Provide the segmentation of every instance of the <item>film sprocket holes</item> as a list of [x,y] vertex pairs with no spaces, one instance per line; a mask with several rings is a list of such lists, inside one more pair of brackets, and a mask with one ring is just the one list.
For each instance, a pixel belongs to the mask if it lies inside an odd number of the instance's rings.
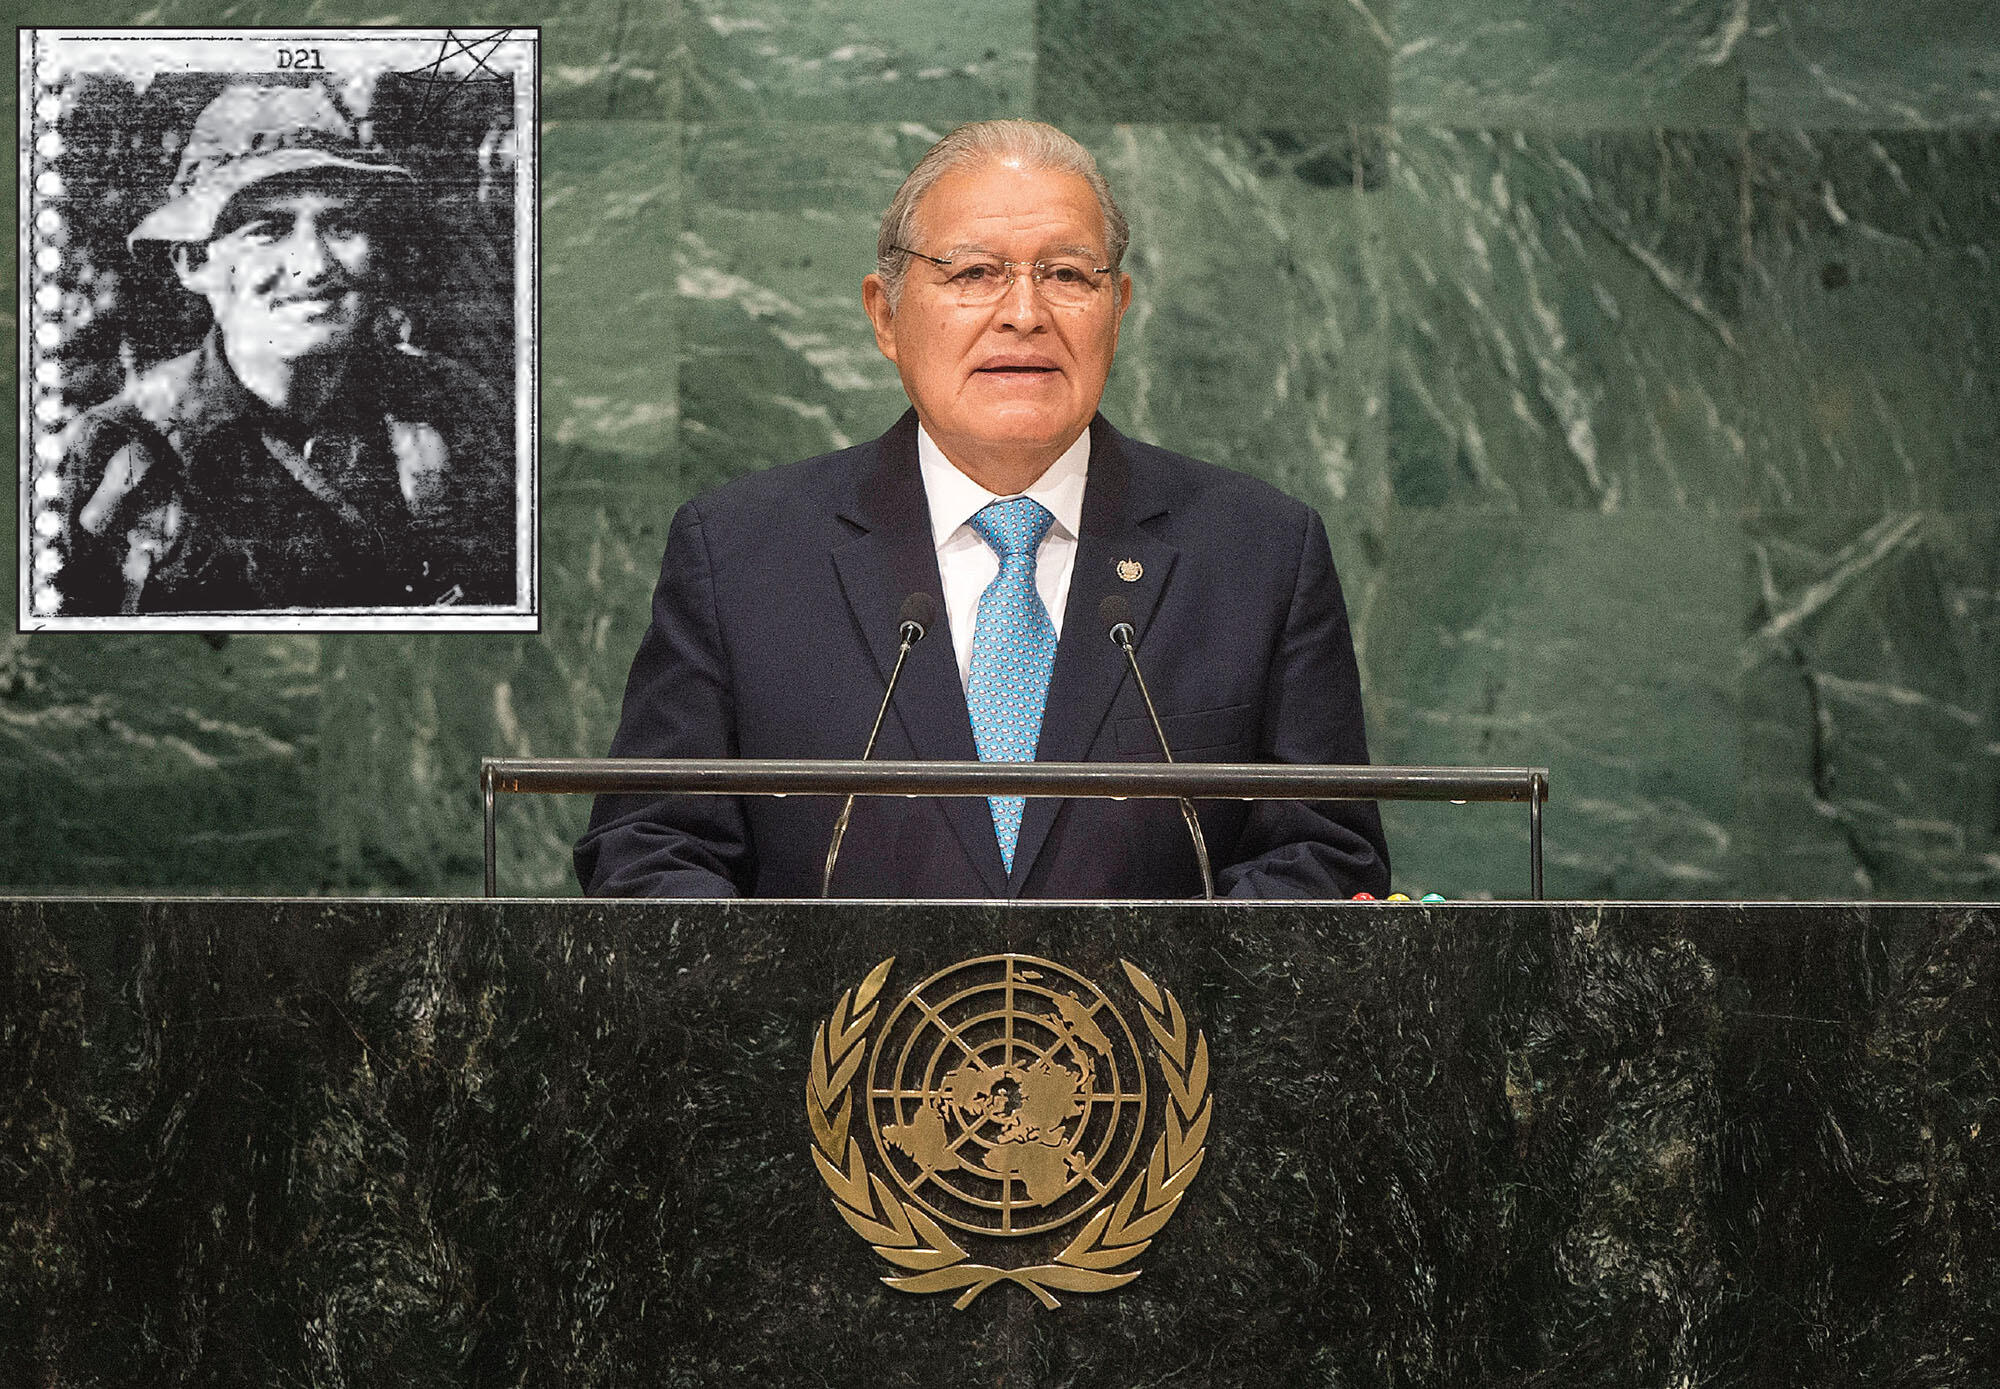
[[538,627],[536,210],[538,35],[534,29],[20,30],[21,630],[532,630]]

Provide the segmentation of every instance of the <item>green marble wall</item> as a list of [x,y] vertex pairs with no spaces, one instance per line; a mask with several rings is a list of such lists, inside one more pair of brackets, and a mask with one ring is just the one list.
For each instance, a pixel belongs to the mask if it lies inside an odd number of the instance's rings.
[[[448,0],[404,4],[32,1],[13,10],[24,23],[540,22],[543,27],[544,629],[537,637],[0,637],[0,886],[449,893],[477,890],[479,754],[590,755],[605,749],[672,507],[718,480],[878,433],[902,401],[857,308],[878,211],[925,144],[961,119],[1038,113],[1096,148],[1134,223],[1135,303],[1105,409],[1133,434],[1268,477],[1325,511],[1350,597],[1379,761],[1549,764],[1549,888],[1554,895],[1640,897],[1994,897],[2000,876],[2000,0],[1688,0],[1258,0],[1232,5],[1042,0],[959,7],[872,0],[587,0],[495,12]],[[1525,816],[1495,807],[1389,807],[1398,876],[1413,891],[1505,896],[1524,890]],[[503,882],[520,892],[564,892],[583,803],[550,798],[502,811]]]

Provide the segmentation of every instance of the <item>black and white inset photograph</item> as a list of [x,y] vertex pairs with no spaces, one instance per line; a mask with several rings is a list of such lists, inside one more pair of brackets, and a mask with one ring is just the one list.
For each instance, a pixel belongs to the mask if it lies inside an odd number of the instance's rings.
[[537,31],[530,29],[154,29],[20,30],[21,466],[19,625],[22,630],[532,630],[537,627],[536,244]]

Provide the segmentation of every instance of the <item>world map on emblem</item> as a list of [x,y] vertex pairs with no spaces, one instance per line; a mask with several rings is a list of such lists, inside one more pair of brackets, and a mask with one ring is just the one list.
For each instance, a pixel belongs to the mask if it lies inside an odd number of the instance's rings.
[[1146,1108],[1146,1081],[1133,1034],[1102,991],[1065,966],[1031,956],[1003,955],[962,962],[918,984],[893,1011],[877,1039],[868,1071],[868,1113],[877,1148],[894,1178],[910,1198],[955,1227],[985,1234],[1029,1235],[1064,1224],[1102,1198],[1127,1168],[1139,1144]]

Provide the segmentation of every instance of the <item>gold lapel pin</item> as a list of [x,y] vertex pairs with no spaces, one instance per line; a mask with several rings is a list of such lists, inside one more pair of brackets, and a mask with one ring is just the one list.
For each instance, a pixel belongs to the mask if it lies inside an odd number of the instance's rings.
[[1139,561],[1131,559],[1124,559],[1117,562],[1116,571],[1120,579],[1128,583],[1136,582],[1143,576],[1143,566]]

